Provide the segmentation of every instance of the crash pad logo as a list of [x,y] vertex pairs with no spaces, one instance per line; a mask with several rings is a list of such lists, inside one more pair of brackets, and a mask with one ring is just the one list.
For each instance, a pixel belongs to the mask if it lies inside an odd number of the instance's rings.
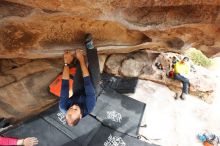
[[115,111],[107,111],[107,119],[109,119],[115,122],[121,123],[122,117],[123,116],[119,113]]
[[60,112],[58,113],[57,114],[58,118],[63,125],[67,124],[66,123],[65,116],[66,115],[61,112]]
[[126,146],[126,144],[121,137],[117,136],[112,136],[110,133],[110,135],[104,144],[104,146]]

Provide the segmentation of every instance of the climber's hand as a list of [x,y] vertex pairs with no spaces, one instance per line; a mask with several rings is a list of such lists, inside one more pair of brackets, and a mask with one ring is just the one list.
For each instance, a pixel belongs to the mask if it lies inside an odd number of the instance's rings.
[[77,49],[76,52],[76,57],[79,61],[80,63],[85,62],[85,56],[84,58],[85,54],[83,51],[84,50]]
[[72,62],[73,58],[73,56],[71,52],[67,51],[65,51],[64,56],[64,63],[70,64]]

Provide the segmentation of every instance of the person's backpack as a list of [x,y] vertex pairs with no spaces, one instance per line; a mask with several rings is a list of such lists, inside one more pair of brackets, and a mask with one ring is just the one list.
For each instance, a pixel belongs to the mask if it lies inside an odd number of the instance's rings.
[[174,78],[174,71],[172,70],[170,70],[168,74],[169,79],[170,78]]
[[[60,97],[61,92],[62,78],[62,73],[58,75],[55,79],[49,86],[50,92],[55,95],[59,97]],[[75,76],[76,72],[76,68],[75,67],[71,67],[73,68],[70,68],[70,72],[69,87],[71,89],[73,89],[74,85],[74,81],[73,76]]]

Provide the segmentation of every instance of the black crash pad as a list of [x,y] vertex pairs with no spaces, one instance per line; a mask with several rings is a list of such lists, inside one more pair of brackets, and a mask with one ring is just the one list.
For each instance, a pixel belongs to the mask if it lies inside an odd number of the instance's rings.
[[140,102],[127,96],[119,94],[110,88],[105,88],[103,93],[98,97],[97,101],[96,106],[92,114],[94,116],[103,123],[103,124],[123,133],[127,133],[129,135],[137,137],[138,135],[139,126],[141,122],[145,108],[145,103]]
[[28,121],[18,127],[14,129],[10,130],[3,134],[4,136],[13,137],[25,138],[26,137],[37,137],[39,140],[39,146],[60,146],[72,140],[72,139],[68,137],[68,136],[61,132],[56,128],[52,125],[46,121],[40,118],[41,117],[38,117],[31,119],[31,121]]
[[118,143],[118,146],[133,146],[137,145],[142,146],[155,146],[150,144],[143,142],[134,137],[127,135],[127,133],[123,133],[119,132],[113,128],[107,127],[95,118],[89,115],[82,119],[77,126],[71,127],[66,125],[64,118],[58,109],[58,104],[38,116],[24,123],[16,128],[12,129],[8,131],[3,134],[4,136],[24,138],[28,136],[34,136],[38,138],[40,146],[98,146],[114,146],[115,142]]
[[42,146],[59,146],[67,144],[68,144],[70,141],[72,145],[76,146],[87,145],[89,142],[99,129],[101,125],[101,123],[99,122],[94,118],[90,116],[87,116],[80,121],[77,126],[72,127],[67,125],[65,122],[64,116],[62,114],[58,109],[58,104],[47,111],[43,113],[39,116],[32,119],[24,123],[18,127],[14,129],[8,131],[3,134],[3,136],[24,138],[30,136],[34,136],[38,138],[39,140],[39,145]]
[[58,109],[58,104],[47,111],[36,117],[24,123],[18,127],[14,129],[8,131],[3,134],[4,136],[24,138],[30,136],[34,136],[38,138],[40,146],[62,146],[60,145],[67,146],[114,146],[113,143],[118,143],[118,146],[132,146],[136,145],[143,146],[155,146],[141,141],[135,138],[124,133],[119,132],[111,128],[107,127],[103,125],[97,120],[93,116],[88,116],[84,118],[80,121],[78,125],[73,127],[67,126],[62,116],[62,115]]
[[77,125],[78,126],[72,126],[72,127],[67,125],[65,119],[65,115],[60,112],[58,108],[58,105],[57,105],[45,112],[40,115],[43,119],[64,133],[73,140],[77,143],[80,144],[86,143],[95,133],[97,130],[101,125],[101,123],[99,122],[94,118],[90,116],[87,116],[80,121]]
[[[145,142],[138,140],[138,139],[127,135],[116,131],[110,128],[104,126],[100,126],[98,130],[96,132],[94,136],[88,141],[87,142],[89,143],[85,143],[81,146],[156,146],[158,145],[150,144],[149,144]],[[74,146],[74,141],[71,141],[67,143],[62,146]]]
[[128,93],[134,93],[135,91],[138,80],[138,78],[136,77],[122,77],[124,78],[116,76],[106,73],[103,73],[101,76],[103,83],[104,86],[107,86],[111,88],[112,89],[113,89],[119,93],[125,94]]
[[148,143],[138,140],[138,139],[127,135],[116,131],[107,127],[101,126],[99,129],[89,143],[88,146],[155,146],[157,145],[149,144]]

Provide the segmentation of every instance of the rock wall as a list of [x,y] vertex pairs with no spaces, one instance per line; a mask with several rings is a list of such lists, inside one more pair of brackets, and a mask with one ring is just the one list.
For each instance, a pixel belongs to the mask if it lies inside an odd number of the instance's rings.
[[0,86],[0,117],[10,118],[12,122],[17,122],[32,115],[35,115],[57,103],[58,98],[50,94],[48,88],[49,83],[54,79],[61,70],[61,64],[62,60],[58,59],[48,60],[38,60],[16,59],[10,59],[6,60],[1,59],[0,62],[1,67],[0,70],[0,77],[1,81]]
[[111,49],[117,49],[117,51],[128,52],[134,48],[139,49],[148,49],[156,51],[168,51],[181,52],[189,47],[195,47],[203,51],[206,55],[211,56],[218,54],[220,50],[219,44],[220,32],[219,24],[220,20],[220,5],[219,1],[198,1],[194,2],[184,1],[167,1],[163,2],[154,0],[148,1],[144,0],[140,1],[117,1],[113,0],[103,1],[96,0],[90,1],[62,1],[56,0],[52,1],[14,0],[1,0],[0,5],[0,58],[15,58],[19,57],[26,58],[45,58],[58,57],[62,56],[63,50],[79,47],[84,48],[83,41],[85,33],[92,33],[96,44],[101,51],[113,53]]
[[[220,55],[220,0],[198,0],[194,1],[174,0],[159,1],[157,0],[109,0],[105,1],[97,0],[78,0],[80,1],[68,0],[63,1],[57,0],[46,1],[42,0],[1,0],[0,3],[0,97],[0,117],[12,118],[13,121],[18,121],[31,115],[37,114],[57,102],[58,98],[49,94],[48,89],[49,84],[62,69],[63,62],[61,58],[64,50],[78,48],[84,49],[84,37],[86,33],[92,33],[94,39],[95,45],[98,49],[101,70],[107,72],[117,75],[126,76],[135,76],[144,79],[150,80],[164,84],[175,90],[180,90],[182,84],[169,80],[164,80],[163,72],[157,70],[154,65],[155,61],[164,53],[171,52],[180,54],[185,52],[189,47],[194,47],[200,50],[209,57]],[[199,96],[208,102],[211,102],[210,96],[213,89],[211,85],[206,91],[204,86],[198,86],[200,78],[208,85],[212,84],[212,79],[202,74],[199,78],[195,78],[192,82],[191,93]]]

